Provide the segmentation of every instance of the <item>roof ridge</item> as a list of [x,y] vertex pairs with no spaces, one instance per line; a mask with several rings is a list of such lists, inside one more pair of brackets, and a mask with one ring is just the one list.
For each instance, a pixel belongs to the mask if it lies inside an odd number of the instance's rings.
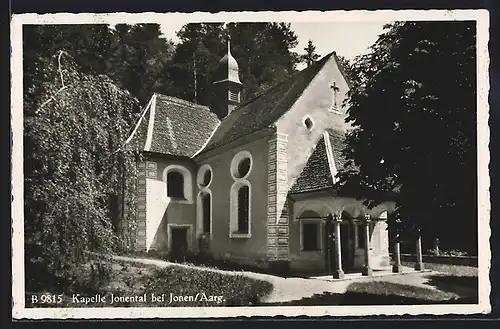
[[154,93],[157,95],[162,99],[179,105],[188,107],[193,108],[207,112],[208,115],[219,122],[221,122],[220,121],[215,113],[213,113],[209,107],[205,105],[199,104],[194,103],[177,97],[162,94],[158,93]]
[[210,110],[208,106],[191,102],[180,98],[163,94],[159,93],[154,93],[157,95],[166,100],[168,100],[180,105],[184,105],[193,107],[207,110],[209,111]]
[[340,60],[336,52],[333,52],[334,57],[340,72],[347,84],[349,89],[353,88],[352,87],[352,82],[345,71],[345,69],[340,61]]
[[[309,70],[310,71],[316,66],[322,66],[327,60],[334,52],[333,52],[326,55],[322,58],[316,62],[315,62],[310,66],[305,68],[300,71],[294,73],[288,78],[283,80],[264,90],[258,93],[251,98],[240,104],[235,110],[236,111],[240,108],[244,107],[244,106],[269,93],[272,91],[285,83],[295,79],[301,75],[305,75],[305,72]],[[321,64],[319,63],[324,62]]]

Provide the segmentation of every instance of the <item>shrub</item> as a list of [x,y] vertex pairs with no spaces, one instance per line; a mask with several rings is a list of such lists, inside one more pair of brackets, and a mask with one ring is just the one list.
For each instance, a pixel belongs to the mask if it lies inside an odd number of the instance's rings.
[[[167,268],[157,269],[150,277],[145,290],[146,294],[152,294],[159,295],[163,293],[167,294],[164,301],[156,306],[240,306],[254,305],[264,296],[270,293],[273,287],[269,282],[248,278],[241,275],[229,275],[211,271],[184,269],[172,267]],[[189,301],[175,301],[170,304],[170,293],[174,296],[193,296],[194,299],[198,295],[197,300]],[[219,300],[202,300],[202,296],[221,296]]]
[[111,264],[107,261],[102,259],[92,259],[86,264],[84,264],[77,267],[78,275],[75,275],[74,279],[70,287],[69,292],[83,292],[93,294],[101,292],[102,287],[108,283],[112,277],[113,273]]
[[443,250],[439,249],[439,250],[434,249],[430,249],[425,252],[428,254],[435,255],[444,256],[461,257],[468,256],[468,253],[464,251],[456,250],[458,249],[447,250]]

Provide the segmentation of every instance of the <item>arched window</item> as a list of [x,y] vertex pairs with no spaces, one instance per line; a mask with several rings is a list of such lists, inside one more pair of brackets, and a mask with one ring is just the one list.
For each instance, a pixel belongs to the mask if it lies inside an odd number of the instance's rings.
[[231,238],[249,238],[251,234],[251,186],[249,182],[245,180],[237,180],[231,188],[230,197],[230,230],[229,234]]
[[197,184],[200,191],[198,195],[197,204],[197,234],[203,234],[212,238],[212,193],[210,189],[213,179],[213,172],[211,166],[208,164],[204,164],[199,168],[197,176]]
[[232,238],[251,238],[251,184],[247,179],[251,174],[253,162],[251,154],[247,151],[241,151],[235,155],[231,162],[230,172],[234,182],[231,188],[230,195],[230,229],[229,236]]
[[186,168],[182,166],[178,165],[168,165],[163,171],[162,179],[166,183],[167,195],[170,199],[170,202],[183,203],[192,203],[193,201],[192,192],[193,194],[193,184],[191,172]]
[[177,171],[173,170],[167,173],[167,196],[171,198],[180,199],[186,199],[184,193],[184,178],[183,174]]
[[207,193],[202,195],[201,199],[202,205],[202,215],[203,219],[202,224],[203,228],[202,229],[203,233],[208,233],[208,235],[211,231],[211,194]]
[[246,234],[250,233],[249,232],[249,186],[244,185],[239,188],[238,193],[238,211],[237,226],[238,228],[237,233]]

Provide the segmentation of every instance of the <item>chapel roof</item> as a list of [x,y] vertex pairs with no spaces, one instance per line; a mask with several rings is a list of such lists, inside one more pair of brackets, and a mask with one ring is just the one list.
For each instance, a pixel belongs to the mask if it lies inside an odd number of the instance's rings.
[[[340,170],[345,165],[345,159],[341,154],[345,141],[344,133],[331,129],[327,129],[316,145],[305,166],[296,180],[290,189],[288,194],[294,194],[328,189],[334,187],[334,176],[337,170]],[[331,149],[332,159],[328,159],[328,154]]]
[[157,153],[168,155],[192,157],[202,149],[220,122],[216,115],[211,112],[208,107],[197,104],[177,98],[159,94],[155,94],[143,113],[130,139],[130,144],[142,151]]
[[306,88],[328,60],[335,53],[330,53],[317,62],[286,80],[268,89],[242,104],[228,115],[221,123],[206,146],[201,153],[203,153],[225,144],[232,142],[242,137],[272,126],[275,122],[285,114],[302,94]]
[[[237,140],[240,138],[273,126],[293,105],[332,56],[340,69],[341,65],[336,54],[332,52],[310,66],[294,75],[290,78],[268,89],[243,103],[226,117],[221,122],[217,117],[208,107],[177,98],[160,94],[154,94],[127,142],[133,145],[139,150],[166,155],[192,157]],[[331,130],[329,134],[330,141],[337,168],[343,167],[343,162],[340,153],[342,149],[343,133]],[[324,158],[318,159],[320,148],[311,158],[310,166],[314,167],[318,161],[324,164]],[[308,189],[318,185],[310,181],[305,181],[301,178],[299,184],[306,187],[296,187],[302,189]],[[227,55],[228,67],[231,60]],[[306,166],[305,173],[311,169]],[[347,79],[342,69],[341,74]],[[331,182],[330,178],[324,182]]]

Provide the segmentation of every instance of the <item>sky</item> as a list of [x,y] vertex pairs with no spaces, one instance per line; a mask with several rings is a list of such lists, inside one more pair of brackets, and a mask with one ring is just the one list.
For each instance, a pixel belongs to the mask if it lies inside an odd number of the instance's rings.
[[[362,22],[291,22],[291,28],[297,36],[299,42],[297,46],[292,50],[299,53],[305,53],[304,49],[310,39],[316,47],[316,53],[322,56],[334,51],[348,59],[352,59],[357,56],[366,53],[368,49],[377,39],[380,34],[383,33],[383,27],[387,22],[374,21]],[[175,42],[179,41],[175,34],[189,20],[176,20],[161,23],[161,30],[166,38],[171,39]],[[298,69],[303,68],[301,64]]]

